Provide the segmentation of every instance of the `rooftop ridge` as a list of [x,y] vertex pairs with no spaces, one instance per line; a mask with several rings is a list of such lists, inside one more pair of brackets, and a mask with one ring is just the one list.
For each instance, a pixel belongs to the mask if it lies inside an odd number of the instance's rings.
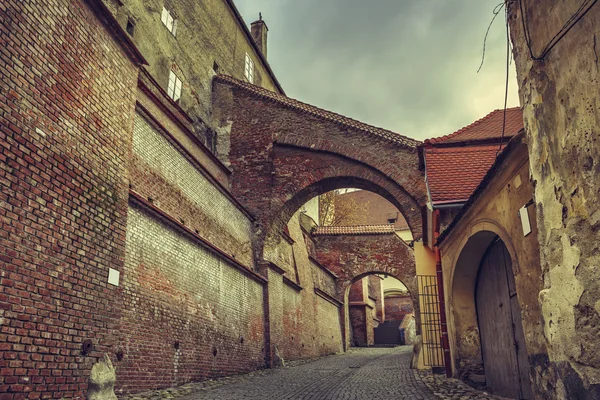
[[341,235],[352,235],[387,234],[394,234],[396,231],[393,225],[385,224],[378,224],[376,225],[363,225],[341,226],[322,226],[316,227],[313,231],[313,235],[318,236]]
[[[504,109],[495,109],[483,117],[460,129],[450,134],[441,136],[440,137],[427,139],[422,143],[427,144],[433,144],[442,143],[454,138],[480,124],[492,118],[496,113],[500,112],[504,112]],[[519,107],[511,107],[506,109],[507,113],[511,111],[520,110],[522,109]],[[519,132],[509,133],[505,133],[505,137],[510,138],[516,135]],[[460,141],[454,142],[459,143]]]
[[214,78],[221,82],[232,84],[263,98],[273,101],[298,111],[306,113],[344,126],[350,128],[365,132],[409,148],[415,148],[422,143],[417,140],[399,134],[389,130],[373,126],[353,119],[334,112],[323,109],[286,96],[281,94],[276,93],[244,81],[239,80],[228,75],[218,74]]

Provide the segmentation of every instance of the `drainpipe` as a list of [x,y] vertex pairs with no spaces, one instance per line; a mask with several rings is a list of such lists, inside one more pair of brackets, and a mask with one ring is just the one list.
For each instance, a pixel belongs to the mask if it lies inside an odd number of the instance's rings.
[[441,253],[436,243],[440,233],[440,212],[437,208],[434,212],[434,226],[433,239],[436,264],[436,269],[439,303],[440,313],[441,335],[441,344],[443,349],[446,377],[450,378],[452,375],[451,360],[448,336],[447,325],[444,291],[443,280],[443,274],[441,257]]

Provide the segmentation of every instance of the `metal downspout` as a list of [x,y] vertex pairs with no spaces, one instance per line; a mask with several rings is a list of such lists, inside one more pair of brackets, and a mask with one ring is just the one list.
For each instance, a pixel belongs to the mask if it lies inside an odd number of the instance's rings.
[[[441,257],[441,253],[438,246],[434,244],[434,248],[436,263],[436,271],[440,313],[441,335],[441,343],[444,355],[444,362],[446,375],[449,379],[452,375],[451,360],[448,336],[445,302],[443,280],[443,274]],[[434,213],[434,232],[433,243],[436,244],[440,231],[440,211],[436,209]]]

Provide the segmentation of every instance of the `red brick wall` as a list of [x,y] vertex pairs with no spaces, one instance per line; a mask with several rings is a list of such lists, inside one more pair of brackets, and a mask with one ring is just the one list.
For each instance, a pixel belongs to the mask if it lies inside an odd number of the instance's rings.
[[[23,398],[70,398],[84,395],[91,366],[106,351],[112,354],[117,344],[112,335],[120,314],[121,289],[107,284],[109,267],[123,271],[128,190],[126,178],[138,70],[85,3],[78,0],[4,0],[0,5],[0,86],[0,353],[0,391],[2,399]],[[82,341],[92,340],[96,350],[87,356],[82,356]]]
[[411,298],[408,294],[407,296],[391,296],[385,297],[385,321],[398,320],[402,320],[405,315],[413,313],[413,303]]
[[[421,236],[421,207],[425,204],[426,194],[422,172],[418,168],[418,159],[416,150],[399,146],[387,140],[342,126],[332,121],[324,120],[262,98],[244,89],[216,80],[213,86],[213,111],[222,128],[229,130],[231,142],[229,157],[233,171],[232,178],[232,191],[249,210],[257,216],[260,229],[255,251],[258,258],[262,258],[263,241],[269,233],[277,238],[293,214],[307,201],[316,195],[336,188],[357,187],[371,190],[384,196],[402,211],[412,228],[416,239]],[[389,163],[392,158],[398,163]]]

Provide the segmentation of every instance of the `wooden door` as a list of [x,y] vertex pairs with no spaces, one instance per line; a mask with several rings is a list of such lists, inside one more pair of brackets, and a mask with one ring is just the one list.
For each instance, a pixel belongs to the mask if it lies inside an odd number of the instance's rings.
[[476,292],[476,301],[478,322],[479,326],[484,367],[487,385],[494,394],[515,399],[531,399],[531,392],[529,378],[529,368],[521,319],[520,307],[517,299],[515,283],[510,256],[502,240],[496,239],[485,253],[479,269]]

